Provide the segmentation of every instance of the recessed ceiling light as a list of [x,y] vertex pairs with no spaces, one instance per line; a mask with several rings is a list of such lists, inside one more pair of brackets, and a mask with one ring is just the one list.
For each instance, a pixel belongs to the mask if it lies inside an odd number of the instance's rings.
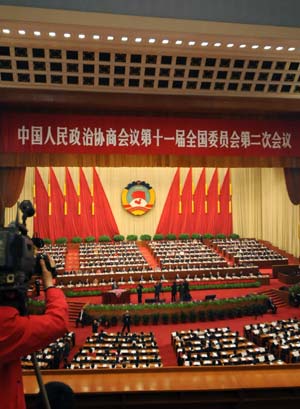
[[209,43],[207,42],[201,42],[201,46],[205,47],[208,46]]
[[122,36],[121,39],[121,41],[125,42],[128,41],[128,37],[126,36]]
[[41,32],[39,31],[34,31],[34,35],[36,36],[40,36],[41,34]]
[[49,32],[49,36],[51,37],[55,37],[56,35],[56,33],[54,32]]
[[26,33],[26,31],[24,30],[18,30],[18,33],[21,35],[25,35]]
[[169,42],[169,40],[167,39],[163,39],[162,42],[162,44],[168,44]]
[[215,43],[214,44],[215,47],[220,47],[221,45],[221,43],[219,42],[217,42]]
[[189,46],[193,46],[197,43],[194,41],[189,41],[188,44]]
[[267,45],[263,47],[265,48],[263,49],[267,50],[271,49],[271,46],[269,45]]
[[137,43],[141,43],[142,42],[142,38],[141,37],[137,37],[136,39],[135,37],[135,42]]
[[241,44],[240,43],[239,48],[246,48],[247,47],[246,44]]
[[156,39],[155,38],[151,38],[147,41],[152,44],[156,42]]
[[80,39],[84,39],[85,38],[85,34],[79,34],[78,37]]
[[2,32],[5,34],[10,34],[10,30],[8,29],[2,29]]
[[100,36],[96,34],[94,34],[93,37],[94,40],[99,40],[100,38]]
[[175,44],[178,45],[182,45],[183,41],[181,40],[176,40]]
[[233,43],[229,43],[225,46],[229,48],[235,47],[234,46],[234,44]]
[[66,38],[70,38],[71,36],[71,34],[69,33],[64,33],[64,37]]
[[295,51],[296,48],[294,47],[290,47],[289,46],[288,51]]
[[250,47],[253,49],[258,49],[259,47],[259,45],[255,44]]
[[109,41],[113,41],[114,39],[114,37],[110,35],[108,36],[107,37],[108,42]]
[[280,46],[276,47],[276,50],[279,51],[283,50],[283,46]]

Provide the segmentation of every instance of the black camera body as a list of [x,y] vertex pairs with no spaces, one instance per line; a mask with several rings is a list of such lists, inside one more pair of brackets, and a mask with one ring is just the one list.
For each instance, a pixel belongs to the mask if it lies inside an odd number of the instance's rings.
[[[12,223],[7,227],[0,227],[0,290],[14,289],[26,291],[32,275],[41,275],[40,259],[43,258],[48,269],[55,275],[55,268],[51,268],[50,260],[46,254],[39,254],[35,255],[35,248],[42,248],[44,244],[43,240],[36,237],[31,239],[27,234],[26,223],[27,217],[34,215],[35,211],[30,201],[24,200],[18,207],[16,221]],[[20,208],[23,213],[23,224],[19,223],[18,218],[18,211]]]
[[8,286],[13,287],[26,285],[30,279],[33,273],[35,264],[34,249],[32,240],[27,236],[25,236],[16,228],[0,228],[0,286]]

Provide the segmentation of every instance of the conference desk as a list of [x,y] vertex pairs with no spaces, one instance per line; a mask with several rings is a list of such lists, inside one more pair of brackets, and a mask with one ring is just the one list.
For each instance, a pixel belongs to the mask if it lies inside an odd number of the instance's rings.
[[130,290],[122,289],[115,289],[106,292],[102,294],[102,303],[105,304],[129,304],[130,302]]

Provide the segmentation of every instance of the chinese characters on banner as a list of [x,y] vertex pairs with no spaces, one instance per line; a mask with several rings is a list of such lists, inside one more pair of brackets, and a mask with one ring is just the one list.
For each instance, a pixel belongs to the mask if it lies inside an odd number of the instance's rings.
[[4,143],[4,152],[91,153],[122,154],[184,154],[201,155],[296,156],[300,154],[300,144],[299,139],[300,121],[279,121],[227,120],[184,118],[103,116],[96,117],[86,116],[27,114],[8,114],[0,118],[1,132]]

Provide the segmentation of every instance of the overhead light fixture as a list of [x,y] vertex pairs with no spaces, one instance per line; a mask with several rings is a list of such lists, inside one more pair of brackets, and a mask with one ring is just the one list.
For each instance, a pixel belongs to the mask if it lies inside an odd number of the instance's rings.
[[84,39],[85,38],[85,34],[79,34],[78,37],[80,39]]
[[205,41],[203,42],[201,42],[201,46],[205,47],[208,46],[209,43]]
[[71,36],[71,34],[69,33],[64,33],[64,37],[66,38],[70,38]]
[[40,36],[41,34],[41,32],[39,31],[34,31],[34,35],[36,36]]
[[289,46],[288,51],[294,51],[297,49],[294,47],[290,47]]
[[168,44],[169,42],[169,40],[167,39],[163,39],[162,42],[162,44]]
[[276,50],[279,51],[283,50],[283,46],[280,46],[276,47]]
[[176,40],[175,44],[178,45],[182,45],[183,41],[181,40]]
[[233,43],[229,43],[225,46],[229,48],[235,47],[234,46],[234,44]]
[[215,47],[220,47],[221,45],[221,43],[219,42],[217,42],[215,43],[214,44]]
[[263,47],[265,48],[263,49],[268,50],[272,48],[270,45],[267,45]]
[[113,41],[114,39],[114,37],[110,35],[108,36],[107,37],[108,42],[109,41]]
[[25,35],[26,33],[26,31],[24,30],[18,30],[18,33],[21,35]]
[[96,34],[94,34],[93,37],[94,40],[99,40],[100,38],[100,36]]
[[56,35],[56,33],[54,32],[49,32],[49,36],[51,37],[55,37]]
[[259,45],[255,44],[250,47],[253,49],[258,49],[259,47]]
[[246,44],[241,44],[240,43],[239,48],[246,48],[247,47]]
[[137,37],[137,39],[136,37],[134,41],[137,43],[141,43],[142,42],[142,38],[141,37]]
[[151,38],[147,41],[152,44],[156,42],[156,39],[155,38]]
[[125,42],[128,41],[128,37],[126,36],[122,36],[121,39],[121,41]]
[[189,41],[188,44],[189,46],[193,46],[197,43],[194,41]]
[[8,29],[2,29],[2,32],[5,34],[10,34],[10,30]]

